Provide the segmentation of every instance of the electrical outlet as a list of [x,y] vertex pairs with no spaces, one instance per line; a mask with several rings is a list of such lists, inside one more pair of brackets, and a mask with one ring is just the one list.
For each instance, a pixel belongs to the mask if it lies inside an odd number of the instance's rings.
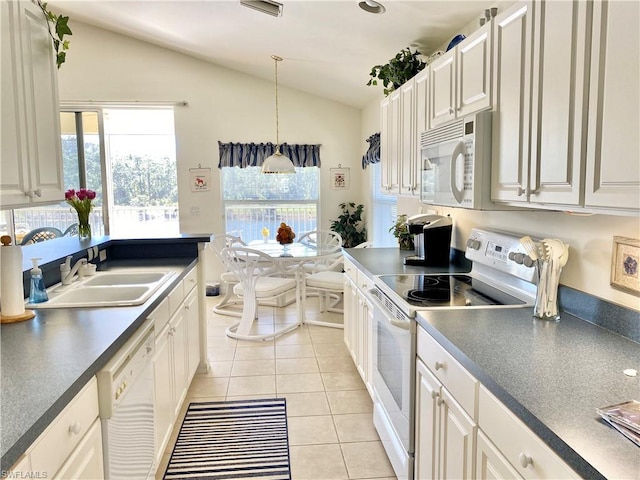
[[101,262],[105,261],[107,257],[106,250],[100,250],[99,253],[99,258],[100,262]]

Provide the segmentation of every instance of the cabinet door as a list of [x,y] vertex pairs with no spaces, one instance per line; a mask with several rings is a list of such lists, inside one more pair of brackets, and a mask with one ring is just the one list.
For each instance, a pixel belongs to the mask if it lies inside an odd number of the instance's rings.
[[184,306],[187,324],[188,364],[187,384],[189,385],[199,365],[200,357],[199,311],[197,294],[198,290],[194,288],[185,299]]
[[187,331],[188,325],[184,312],[181,308],[171,321],[169,331],[174,381],[173,418],[177,418],[188,388],[188,335]]
[[539,10],[536,16],[535,35],[536,41],[533,48],[534,63],[532,87],[533,97],[531,132],[532,130],[529,191],[531,202],[572,205],[578,206],[582,204],[581,192],[583,169],[583,135],[586,119],[584,114],[588,73],[587,29],[590,21],[587,2],[569,2],[543,1],[536,5]]
[[64,200],[62,180],[62,162],[57,75],[57,68],[48,31],[49,26],[40,7],[31,2],[24,1],[19,3],[23,11],[21,16],[22,22],[22,58],[24,69],[24,79],[28,148],[31,190],[33,194],[33,201],[47,203]]
[[410,80],[401,87],[401,133],[399,162],[400,182],[400,193],[411,195],[417,193],[416,150],[417,141],[416,124],[415,95],[415,84],[414,79]]
[[492,200],[526,202],[527,196],[529,161],[529,142],[530,90],[533,7],[531,0],[518,3],[505,11],[494,19],[494,110],[492,124]]
[[455,49],[446,53],[432,62],[430,66],[430,83],[431,87],[430,104],[430,124],[431,128],[447,122],[455,118],[456,114],[455,110],[456,104],[455,93],[456,95],[455,82]]
[[419,160],[421,156],[421,150],[420,146],[421,134],[429,129],[429,108],[428,104],[429,100],[429,68],[427,67],[414,77],[415,87],[415,91],[414,95],[415,99],[416,135],[416,157],[419,167]]
[[477,450],[476,459],[476,479],[481,480],[495,480],[518,479],[523,479],[506,459],[484,434],[481,430],[478,430],[476,441]]
[[390,106],[389,127],[388,149],[389,153],[388,158],[388,175],[389,193],[399,193],[399,169],[401,154],[401,144],[402,126],[401,121],[402,111],[401,90],[396,90],[389,95]]
[[457,88],[457,110],[456,115],[459,117],[491,107],[491,86],[492,30],[493,22],[489,22],[468,37],[456,48]]
[[589,104],[589,121],[587,139],[587,159],[585,197],[585,206],[605,207],[638,211],[640,203],[640,163],[637,158],[640,147],[640,109],[639,79],[640,37],[637,24],[640,13],[640,3],[636,1],[594,1]]
[[365,332],[365,346],[364,344],[365,351],[364,355],[365,361],[365,376],[366,378],[365,383],[372,399],[373,399],[373,331],[374,325],[373,312],[373,308],[372,304],[365,300],[364,308]]
[[156,337],[156,348],[153,362],[154,366],[155,406],[156,461],[156,463],[160,462],[162,456],[172,430],[173,418],[173,383],[172,376],[171,355],[169,341],[169,333],[170,326],[168,323],[163,330]]
[[475,454],[475,441],[477,425],[454,399],[446,389],[442,388],[441,416],[441,435],[440,474],[443,479],[454,479],[458,480],[474,478]]
[[93,480],[99,480],[104,478],[104,472],[102,442],[101,428],[100,419],[96,419],[77,447],[54,477],[56,479]]
[[19,17],[20,5],[16,2],[8,2],[2,1],[0,5],[1,65],[1,113],[2,117],[0,139],[0,206],[5,207],[29,202],[29,198],[25,195],[29,192],[29,168],[26,149],[26,140],[23,136],[26,128],[21,59],[20,44],[20,30]]
[[381,101],[380,110],[380,152],[381,174],[381,187],[383,191],[388,192],[390,188],[389,164],[390,160],[389,155],[389,139],[390,131],[389,129],[391,112],[389,99],[388,97]]
[[441,385],[421,361],[417,360],[416,366],[415,433],[415,479],[434,479],[439,478],[438,462],[440,429],[439,418],[439,404],[441,392]]
[[354,291],[354,287],[353,283],[349,278],[345,276],[344,287],[344,296],[343,301],[344,305],[343,324],[344,343],[355,362],[356,361],[354,353],[354,336],[353,332],[357,316],[356,308],[357,302],[357,298]]

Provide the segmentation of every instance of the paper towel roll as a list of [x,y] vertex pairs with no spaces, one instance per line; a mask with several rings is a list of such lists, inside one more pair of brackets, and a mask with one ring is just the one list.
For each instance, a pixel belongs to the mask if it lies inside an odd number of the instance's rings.
[[22,251],[20,246],[6,245],[3,237],[3,244],[0,248],[0,311],[3,316],[7,317],[21,315],[25,313],[24,302],[23,276],[22,265]]

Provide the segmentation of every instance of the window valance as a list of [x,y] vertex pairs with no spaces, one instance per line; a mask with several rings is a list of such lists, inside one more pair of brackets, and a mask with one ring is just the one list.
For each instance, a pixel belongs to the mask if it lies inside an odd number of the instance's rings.
[[[254,166],[261,166],[266,158],[274,153],[276,146],[272,143],[227,143],[219,142],[219,156],[220,158],[218,168],[238,166],[237,167],[244,168]],[[284,155],[291,159],[295,167],[320,167],[320,145],[290,145],[285,143],[280,145],[280,152]]]
[[362,168],[365,170],[368,164],[380,163],[380,133],[375,133],[365,140],[369,143],[369,147],[362,159]]

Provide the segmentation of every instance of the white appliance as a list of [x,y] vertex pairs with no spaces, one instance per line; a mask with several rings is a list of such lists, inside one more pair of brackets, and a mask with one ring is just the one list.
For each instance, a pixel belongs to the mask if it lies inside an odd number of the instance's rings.
[[97,375],[99,402],[99,414],[101,421],[103,440],[105,479],[148,479],[154,476],[155,439],[154,420],[154,386],[152,358],[155,346],[154,324],[150,319],[136,332]]
[[375,277],[374,288],[368,291],[369,300],[373,306],[374,338],[373,382],[374,398],[374,423],[397,477],[401,479],[413,480],[415,446],[414,439],[416,328],[415,318],[417,311],[433,309],[474,309],[528,307],[535,303],[535,269],[528,266],[533,264],[526,255],[519,241],[520,236],[478,229],[474,229],[467,242],[466,257],[473,261],[472,271],[464,274],[408,274],[380,275]]
[[491,200],[491,120],[491,112],[480,112],[421,133],[421,176],[420,201],[426,204],[488,210],[506,208],[495,205]]

